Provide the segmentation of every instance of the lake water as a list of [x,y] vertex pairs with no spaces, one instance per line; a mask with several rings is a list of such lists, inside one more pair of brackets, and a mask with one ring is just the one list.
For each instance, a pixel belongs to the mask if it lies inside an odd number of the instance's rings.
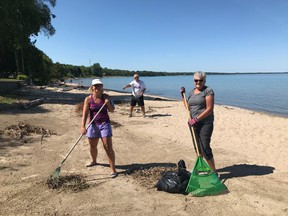
[[[233,106],[283,116],[288,117],[288,74],[236,74],[234,75],[208,75],[207,78],[206,85],[212,87],[215,93],[215,104]],[[192,76],[160,76],[158,77],[141,77],[139,78],[145,82],[147,88],[146,93],[148,94],[161,96],[180,100],[181,98],[179,91],[183,85],[186,89],[187,95],[194,85]],[[113,90],[122,91],[122,87],[132,81],[133,77],[105,77],[100,79],[104,82],[104,88]],[[81,79],[74,80],[71,82],[82,84],[86,86],[90,86],[92,78]],[[130,87],[124,91],[131,92]]]

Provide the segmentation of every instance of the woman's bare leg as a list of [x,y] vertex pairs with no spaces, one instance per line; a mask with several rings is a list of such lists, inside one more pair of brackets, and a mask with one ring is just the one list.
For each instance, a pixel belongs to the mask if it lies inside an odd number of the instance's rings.
[[107,138],[102,138],[103,145],[105,150],[108,157],[110,167],[112,171],[112,173],[115,173],[116,172],[115,165],[115,153],[113,149],[112,142],[112,137],[105,137]]
[[92,163],[96,163],[97,161],[98,150],[97,147],[99,139],[100,138],[91,138],[87,140],[89,141],[88,142],[90,146],[90,152],[92,160]]

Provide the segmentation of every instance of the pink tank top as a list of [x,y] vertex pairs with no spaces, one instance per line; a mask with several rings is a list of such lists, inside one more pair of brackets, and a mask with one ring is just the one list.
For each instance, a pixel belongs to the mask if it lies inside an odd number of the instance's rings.
[[[93,98],[91,94],[90,99],[89,109],[90,111],[90,122],[93,119],[96,114],[100,109],[103,105],[104,103],[104,99],[102,96],[100,103],[95,103],[94,99]],[[108,113],[107,106],[106,104],[100,112],[95,119],[93,123],[96,123],[94,124],[99,125],[103,123],[110,123],[110,119]]]

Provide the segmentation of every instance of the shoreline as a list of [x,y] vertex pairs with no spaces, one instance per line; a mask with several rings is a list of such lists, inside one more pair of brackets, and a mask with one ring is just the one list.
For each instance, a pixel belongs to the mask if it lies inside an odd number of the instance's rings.
[[288,122],[286,118],[271,116],[236,107],[214,105],[215,121],[211,144],[218,172],[221,176],[221,181],[229,188],[229,193],[220,195],[200,198],[176,193],[174,194],[156,190],[154,186],[163,174],[163,170],[172,167],[176,168],[179,160],[184,159],[188,171],[192,171],[197,159],[187,124],[187,113],[181,101],[165,99],[158,100],[149,95],[145,103],[148,118],[143,118],[140,112],[135,111],[134,117],[128,118],[129,110],[130,93],[107,91],[110,97],[120,102],[115,105],[115,111],[109,114],[113,129],[113,146],[116,157],[116,169],[119,174],[117,178],[111,180],[107,156],[101,142],[98,146],[98,165],[90,168],[84,166],[91,161],[86,137],[82,138],[61,168],[60,176],[81,175],[87,186],[76,192],[71,189],[49,189],[46,183],[48,178],[63,159],[71,147],[79,137],[82,112],[79,106],[90,92],[84,89],[56,87],[28,87],[21,92],[28,100],[46,96],[46,101],[42,104],[24,109],[8,109],[0,113],[1,117],[0,132],[9,126],[23,122],[27,125],[51,131],[51,135],[31,134],[18,139],[9,136],[5,133],[0,133],[0,185],[0,215],[15,215],[19,214],[32,215],[105,215],[133,216],[138,215],[192,215],[224,215],[228,213],[236,216],[240,212],[244,215],[286,215],[288,211],[287,182],[288,176],[286,163],[288,151],[286,145],[288,141],[287,132]]
[[[61,82],[59,83],[53,83],[52,85],[48,86],[24,86],[17,90],[16,91],[16,92],[21,91],[26,88],[29,88],[41,90],[47,89],[58,92],[68,92],[72,90],[76,90],[79,91],[84,94],[89,94],[89,86],[85,86],[78,83]],[[272,113],[267,111],[258,110],[235,106],[223,104],[219,104],[215,103],[215,106],[225,107],[235,109],[240,109],[249,111],[253,113],[253,112],[258,113],[262,115],[267,115],[273,117],[277,117],[281,118],[288,119],[288,115],[276,113]],[[177,101],[181,101],[182,103],[182,99],[178,99],[162,96],[151,94],[145,94],[145,100],[156,100]],[[120,94],[126,95],[128,98],[125,99],[126,101],[130,99],[130,97],[131,93],[126,91],[121,90],[117,90],[104,88],[104,91]],[[20,104],[15,103],[14,105],[7,105],[9,106],[4,105],[0,106],[0,112],[9,109],[13,108],[12,109],[21,107],[21,101],[20,99]]]
[[[256,75],[253,77],[246,75],[237,82],[237,76],[230,77],[226,76],[213,77],[207,84],[215,89],[215,104],[233,106],[251,110],[284,117],[288,117],[288,113],[286,108],[288,104],[281,98],[285,98],[285,92],[287,92],[287,88],[284,83],[288,77],[285,75],[277,75],[271,80],[271,76],[265,75],[262,80],[260,75]],[[173,99],[181,99],[180,92],[179,94],[180,85],[186,86],[188,91],[191,86],[189,82],[190,76],[176,79],[176,83],[172,83],[175,78],[171,77],[164,77],[160,79],[151,77],[147,77],[145,81],[149,84],[146,93],[147,94],[159,95]],[[122,84],[130,81],[129,77],[123,78],[124,77],[116,78],[104,77],[103,80],[106,84],[104,87],[111,89],[120,90],[122,89]],[[242,82],[247,82],[244,80],[249,80],[249,88],[245,88],[247,96],[240,94],[241,90]],[[265,92],[266,88],[264,87],[265,83],[275,86],[274,90],[271,92]],[[75,81],[86,85],[90,84],[90,78],[86,78],[82,80],[77,80]],[[229,80],[229,90],[224,88],[226,87],[221,84],[221,80]],[[252,80],[256,81],[261,80],[259,86],[251,85]],[[165,83],[159,83],[160,80]]]
[[[271,113],[267,111],[266,112],[261,110],[252,109],[241,107],[229,105],[223,104],[219,104],[215,103],[215,106],[219,106],[231,108],[241,109],[249,111],[258,113],[263,115],[267,115],[273,117],[277,117],[284,118],[288,119],[288,115],[275,113]],[[181,101],[182,103],[182,99],[169,98],[169,97],[162,96],[150,94],[146,94],[143,96],[150,98],[158,98],[170,101]],[[131,93],[128,93],[125,91],[110,89],[105,89],[104,87],[104,90],[114,92],[131,95]]]
[[[61,83],[53,83],[52,85],[48,86],[24,86],[17,90],[15,91],[17,92],[21,91],[26,88],[30,88],[35,89],[42,90],[46,89],[57,92],[69,92],[72,90],[76,90],[84,94],[89,94],[89,86],[86,86],[75,83],[59,82]],[[248,111],[254,113],[258,113],[262,115],[266,115],[272,117],[277,117],[281,118],[288,119],[288,115],[283,114],[273,113],[266,111],[259,110],[229,105],[223,104],[219,104],[215,103],[215,106],[226,107],[226,108],[235,109],[240,109]],[[177,101],[181,101],[182,103],[182,99],[169,98],[169,97],[162,96],[151,94],[145,94],[145,100],[156,100]],[[19,103],[14,103],[14,105],[5,105],[0,106],[0,113],[9,109],[22,108],[22,103],[20,99]],[[109,92],[125,95],[129,98],[124,99],[126,102],[130,100],[130,97],[131,93],[126,91],[110,89],[104,88],[104,91]]]

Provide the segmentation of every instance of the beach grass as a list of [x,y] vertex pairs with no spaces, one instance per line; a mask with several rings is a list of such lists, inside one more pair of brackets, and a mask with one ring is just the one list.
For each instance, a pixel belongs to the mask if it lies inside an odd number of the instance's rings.
[[8,105],[13,104],[19,102],[19,100],[15,98],[8,97],[0,96],[0,104],[10,104]]

